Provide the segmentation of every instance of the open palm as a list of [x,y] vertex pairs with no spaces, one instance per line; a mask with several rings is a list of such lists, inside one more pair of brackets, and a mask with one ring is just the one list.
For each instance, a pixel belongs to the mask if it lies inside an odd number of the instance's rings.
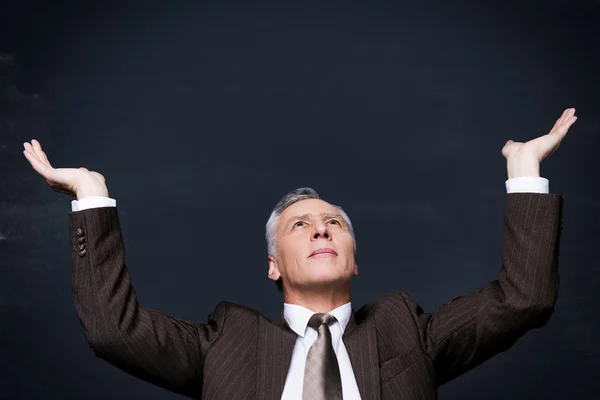
[[105,179],[103,175],[97,172],[90,171],[83,167],[79,168],[53,168],[37,140],[33,139],[31,143],[25,142],[23,153],[32,166],[46,181],[51,188],[55,191],[75,196],[83,190],[93,191],[103,195],[105,186]]
[[525,143],[508,140],[501,152],[507,159],[518,156],[523,154],[536,156],[538,162],[540,162],[558,149],[562,140],[568,131],[570,127],[577,119],[575,112],[575,108],[564,109],[564,111],[561,116],[556,122],[550,132],[547,134],[531,140]]

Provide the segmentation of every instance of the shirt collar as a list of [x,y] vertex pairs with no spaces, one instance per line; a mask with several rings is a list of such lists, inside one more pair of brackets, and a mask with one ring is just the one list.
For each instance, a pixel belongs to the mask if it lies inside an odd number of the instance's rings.
[[[305,307],[293,304],[284,303],[284,317],[291,329],[297,334],[302,337],[304,337],[309,320],[315,312]],[[330,311],[329,314],[333,315],[337,320],[339,322],[342,334],[350,318],[352,312],[351,301]]]

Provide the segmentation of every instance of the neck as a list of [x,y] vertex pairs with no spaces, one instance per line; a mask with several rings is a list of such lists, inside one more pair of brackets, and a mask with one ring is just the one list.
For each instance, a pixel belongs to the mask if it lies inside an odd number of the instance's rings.
[[284,286],[284,302],[288,304],[295,304],[306,308],[318,313],[327,313],[336,308],[351,301],[350,298],[350,290],[349,286],[341,288],[334,288],[323,290],[307,290],[304,288],[301,290],[285,290]]

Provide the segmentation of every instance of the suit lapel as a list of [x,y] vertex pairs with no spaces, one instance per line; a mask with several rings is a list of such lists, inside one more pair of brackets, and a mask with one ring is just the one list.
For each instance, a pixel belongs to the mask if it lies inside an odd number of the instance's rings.
[[268,400],[280,400],[282,396],[285,382],[290,366],[292,354],[296,339],[296,334],[288,325],[284,318],[283,309],[280,314],[272,323],[265,319],[261,319],[259,339],[259,344],[257,380],[257,398]]
[[360,394],[362,400],[376,400],[381,398],[380,387],[379,361],[378,356],[376,331],[373,318],[367,319],[364,314],[363,309],[356,313],[353,311],[349,321],[344,331],[342,338],[350,359],[352,367]]

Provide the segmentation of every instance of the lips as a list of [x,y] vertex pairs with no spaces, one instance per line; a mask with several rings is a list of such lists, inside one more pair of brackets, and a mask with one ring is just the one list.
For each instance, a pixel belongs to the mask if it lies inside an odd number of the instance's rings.
[[332,254],[337,256],[337,252],[335,252],[335,250],[328,248],[321,248],[312,252],[309,257],[319,254],[327,253]]

